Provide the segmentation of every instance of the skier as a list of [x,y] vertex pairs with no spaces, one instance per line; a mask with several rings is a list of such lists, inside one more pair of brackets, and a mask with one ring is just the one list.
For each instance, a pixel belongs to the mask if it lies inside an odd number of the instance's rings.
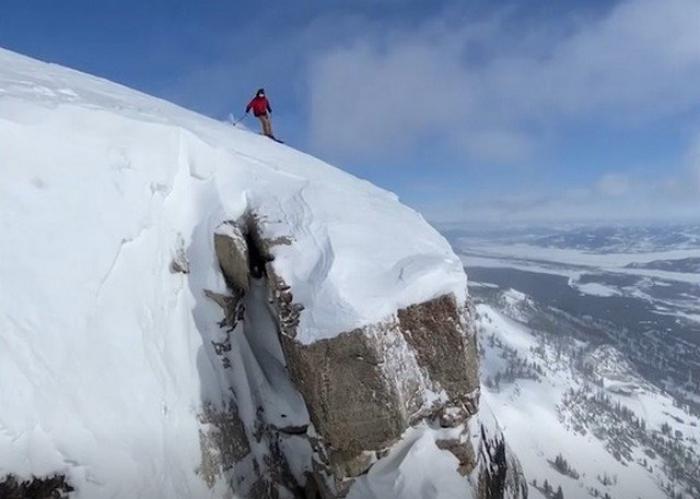
[[252,108],[254,116],[260,120],[263,134],[277,141],[273,134],[270,117],[271,109],[269,102],[266,97],[264,89],[260,88],[256,93],[256,96],[250,101],[245,110],[246,114],[248,114]]

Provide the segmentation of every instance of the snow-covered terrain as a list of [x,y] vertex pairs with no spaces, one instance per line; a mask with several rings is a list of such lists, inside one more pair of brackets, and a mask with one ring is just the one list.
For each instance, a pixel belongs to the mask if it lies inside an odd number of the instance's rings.
[[467,268],[515,269],[524,272],[566,277],[571,288],[582,294],[600,297],[624,297],[647,302],[655,314],[671,316],[694,324],[691,328],[700,329],[700,274],[697,270],[700,259],[700,229],[696,226],[671,226],[648,229],[597,229],[593,234],[600,232],[608,236],[595,238],[583,228],[545,236],[540,229],[536,235],[519,234],[508,237],[501,235],[493,239],[483,235],[473,236],[456,236],[453,243]]
[[700,224],[697,220],[683,223],[649,224],[564,225],[550,224],[540,226],[523,225],[519,226],[501,225],[466,228],[459,224],[441,225],[442,231],[455,241],[463,239],[473,243],[504,245],[515,244],[532,246],[552,250],[558,249],[593,254],[643,254],[671,252],[682,252],[688,250],[696,250],[700,248]]
[[690,258],[700,258],[700,249],[680,250],[646,253],[594,253],[574,249],[544,248],[527,244],[517,244],[505,246],[495,245],[459,245],[466,266],[503,266],[515,268],[533,268],[539,271],[571,276],[577,279],[582,275],[592,270],[613,272],[625,275],[633,275],[696,284],[700,284],[700,273],[647,268],[647,264],[661,260],[684,260]]
[[[397,202],[397,197],[313,158],[244,129],[233,128],[109,82],[0,50],[0,335],[0,479],[9,473],[25,479],[57,473],[67,476],[77,498],[228,497],[227,484],[210,473],[202,448],[203,430],[226,404],[222,393],[235,386],[248,441],[260,446],[261,438],[251,434],[256,411],[268,411],[271,424],[299,425],[309,421],[298,393],[288,386],[278,343],[265,336],[251,336],[250,330],[265,331],[266,313],[248,306],[250,328],[234,338],[234,372],[224,373],[211,356],[212,342],[220,341],[221,310],[203,291],[224,292],[227,288],[215,258],[212,236],[221,223],[253,212],[264,238],[280,242],[271,248],[279,272],[303,306],[296,340],[307,344],[381,320],[400,308],[451,293],[462,303],[466,295],[466,280],[461,263],[445,241],[415,212]],[[427,486],[425,497],[440,497],[440,476],[416,475],[420,467],[410,456],[436,453],[434,469],[454,471],[455,459],[416,432],[375,474],[404,475],[412,480],[407,486]],[[310,450],[292,436],[284,441],[284,452],[302,456]],[[301,479],[305,469],[290,470]],[[244,466],[235,472],[245,481]]]
[[509,443],[522,460],[532,496],[554,498],[560,485],[565,498],[611,497],[616,498],[694,498],[700,496],[700,326],[700,278],[696,267],[700,253],[700,225],[689,224],[645,227],[505,228],[466,231],[457,228],[447,231],[470,276],[470,290],[478,305],[483,390],[482,397],[498,414]]
[[495,302],[478,304],[480,337],[483,353],[482,374],[485,384],[482,396],[498,414],[508,441],[520,458],[531,486],[531,497],[552,497],[544,492],[545,479],[553,492],[560,486],[566,498],[579,499],[590,497],[639,498],[655,499],[668,496],[690,498],[699,492],[696,472],[700,463],[700,419],[674,401],[672,397],[645,381],[618,350],[608,346],[598,346],[532,329],[526,322],[536,316],[531,300],[512,290],[505,290]]

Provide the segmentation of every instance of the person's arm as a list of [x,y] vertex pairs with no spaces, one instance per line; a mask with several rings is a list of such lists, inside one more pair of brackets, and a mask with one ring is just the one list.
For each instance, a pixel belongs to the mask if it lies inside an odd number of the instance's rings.
[[245,112],[246,114],[249,113],[250,110],[252,106],[253,102],[253,100],[251,100],[246,107]]
[[271,113],[272,111],[269,101],[269,100],[266,99],[266,107],[268,112]]

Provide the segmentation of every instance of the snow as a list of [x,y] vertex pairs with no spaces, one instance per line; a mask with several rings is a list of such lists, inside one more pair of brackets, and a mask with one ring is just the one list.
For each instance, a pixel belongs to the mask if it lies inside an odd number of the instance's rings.
[[584,294],[603,297],[608,297],[622,294],[613,287],[604,285],[599,283],[592,283],[579,284],[577,283],[572,286],[577,289]]
[[[507,442],[519,458],[529,483],[534,479],[541,486],[545,479],[556,488],[560,484],[566,498],[583,499],[591,496],[588,488],[593,487],[614,497],[629,497],[655,499],[666,495],[659,487],[669,479],[659,471],[663,466],[643,454],[643,446],[633,446],[634,460],[626,463],[616,460],[602,441],[590,429],[585,433],[574,431],[570,425],[573,416],[562,402],[568,389],[577,389],[586,383],[573,368],[575,362],[565,353],[557,354],[552,346],[544,347],[531,329],[505,315],[491,305],[477,304],[480,344],[484,351],[482,362],[482,379],[493,379],[498,372],[504,372],[509,363],[504,357],[504,348],[515,350],[519,358],[538,363],[545,373],[539,380],[517,378],[513,383],[501,382],[499,387],[482,386],[482,402],[496,411]],[[617,350],[609,345],[595,349],[585,361],[601,379],[606,394],[644,419],[650,429],[659,429],[664,422],[681,431],[686,439],[700,439],[700,420],[675,405],[669,396],[645,382]],[[581,476],[578,480],[557,472],[550,463],[560,453]],[[616,482],[605,487],[597,478],[606,474]],[[654,468],[653,474],[638,462],[645,457]],[[534,497],[540,497],[537,490],[531,486],[530,491]],[[535,349],[543,349],[544,353],[535,354]]]
[[700,257],[700,249],[681,249],[647,252],[625,253],[601,253],[569,248],[556,248],[539,246],[520,243],[506,245],[482,244],[470,249],[487,250],[488,255],[496,255],[500,257],[517,257],[573,265],[581,265],[606,268],[611,267],[621,267],[634,263],[647,263],[659,260],[675,260],[696,257]]
[[[250,292],[245,297],[245,318],[231,333],[231,349],[227,356],[233,366],[226,373],[227,379],[221,381],[233,388],[238,405],[238,413],[246,427],[247,438],[258,463],[264,462],[269,449],[266,440],[255,433],[260,426],[260,417],[263,422],[276,428],[299,428],[311,424],[303,399],[290,380],[277,334],[277,328],[270,310],[265,306],[267,290],[262,280],[252,280]],[[308,440],[298,435],[280,436],[278,443],[298,483],[305,483],[305,473],[311,471],[311,460],[312,450]],[[249,468],[252,463],[245,461],[235,467],[236,478],[239,483],[250,482],[256,477]],[[214,336],[221,330],[209,320],[210,335]]]
[[477,287],[481,288],[498,289],[498,285],[492,283],[484,282],[477,282],[470,280],[469,285],[470,288],[474,288]]
[[408,429],[397,444],[391,449],[389,455],[377,462],[366,475],[359,478],[352,487],[346,499],[384,499],[392,497],[406,499],[436,499],[471,498],[470,485],[467,478],[460,476],[456,471],[459,465],[457,458],[448,451],[440,450],[436,445],[436,440],[442,436],[442,432],[422,424],[417,427]]
[[[0,192],[0,401],[0,474],[13,473],[26,477],[54,472],[66,473],[79,498],[124,497],[221,497],[223,484],[208,489],[196,472],[201,460],[197,417],[204,401],[220,405],[230,382],[207,353],[222,313],[202,292],[226,290],[214,257],[212,235],[222,223],[252,211],[259,215],[265,238],[290,238],[291,242],[274,246],[275,269],[293,289],[295,301],[303,304],[298,340],[308,343],[387,318],[397,309],[447,293],[466,299],[466,280],[461,263],[447,244],[416,212],[398,203],[396,196],[307,155],[240,128],[234,128],[107,81],[0,50],[0,162],[4,167]],[[259,385],[255,366],[274,377],[275,345],[241,345],[241,365],[245,366],[248,397],[271,404],[272,388]],[[273,394],[278,407],[302,420],[307,417],[291,391]],[[189,274],[170,272],[170,262],[181,251],[189,263]],[[253,409],[242,404],[242,418]]]
[[465,267],[479,267],[512,268],[565,276],[577,281],[584,273],[602,271],[626,275],[641,276],[656,280],[676,281],[692,284],[700,284],[700,274],[691,273],[639,268],[626,268],[626,265],[634,263],[641,264],[659,260],[672,260],[695,257],[700,257],[700,249],[671,250],[643,253],[593,253],[575,249],[549,248],[524,244],[513,244],[506,246],[482,243],[484,244],[470,246],[462,245],[457,248]]

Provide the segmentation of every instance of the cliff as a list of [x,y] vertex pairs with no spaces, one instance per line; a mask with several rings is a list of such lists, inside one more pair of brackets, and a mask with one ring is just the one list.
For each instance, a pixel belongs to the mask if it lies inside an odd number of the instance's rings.
[[324,497],[522,497],[527,487],[493,420],[480,410],[476,341],[464,270],[446,241],[395,196],[307,155],[243,129],[237,129],[101,79],[0,50],[0,149],[4,176],[0,188],[0,342],[0,492],[46,498],[52,491],[71,497]]

